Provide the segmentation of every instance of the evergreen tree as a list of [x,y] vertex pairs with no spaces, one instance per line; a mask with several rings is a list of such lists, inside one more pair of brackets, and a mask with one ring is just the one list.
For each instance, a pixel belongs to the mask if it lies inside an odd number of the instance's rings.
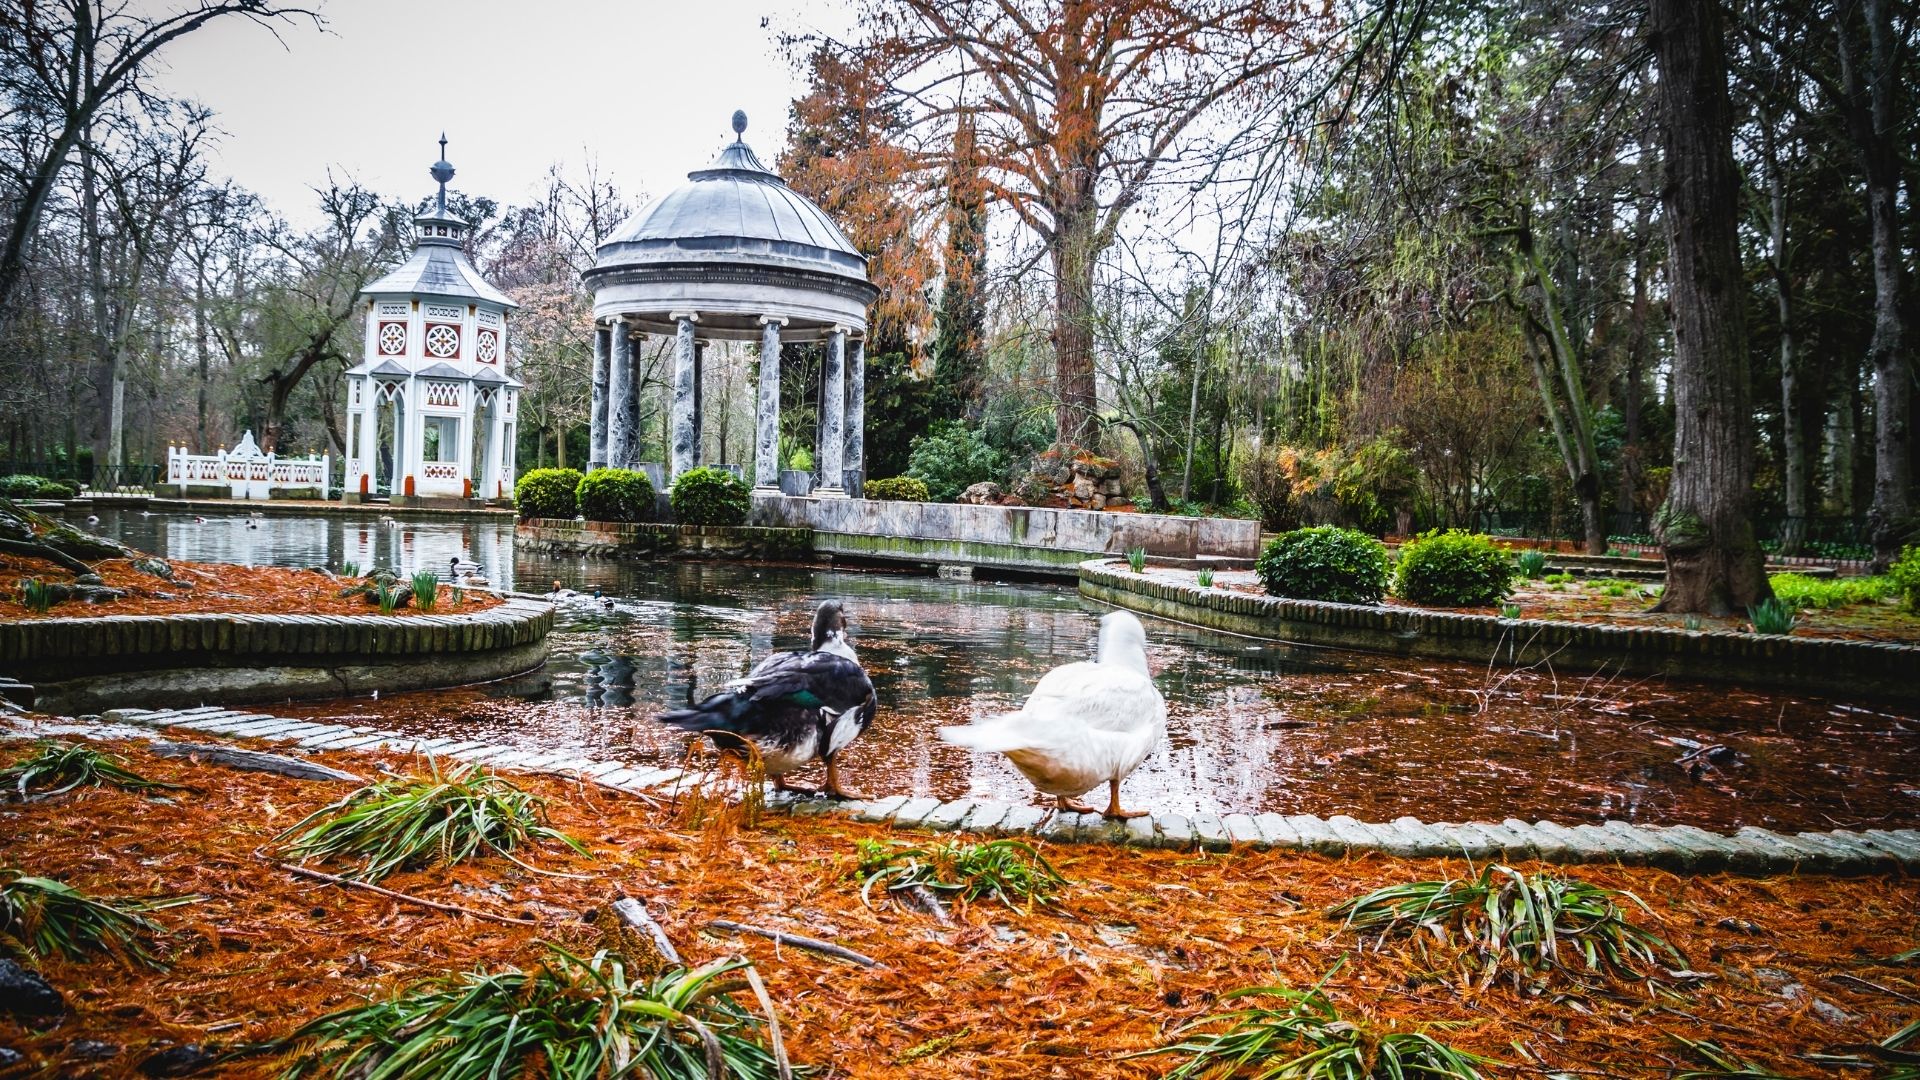
[[944,257],[944,277],[939,306],[935,314],[934,369],[934,411],[938,418],[978,421],[981,413],[985,368],[985,313],[981,292],[985,271],[986,196],[975,152],[975,135],[972,116],[962,113],[956,130],[953,162],[948,182],[947,241]]

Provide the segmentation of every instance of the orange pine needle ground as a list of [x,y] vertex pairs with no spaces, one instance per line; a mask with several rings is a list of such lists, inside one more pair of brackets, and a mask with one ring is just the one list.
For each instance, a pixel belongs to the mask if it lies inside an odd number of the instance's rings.
[[[1572,999],[1468,988],[1458,975],[1429,970],[1401,945],[1363,950],[1319,913],[1328,905],[1378,885],[1467,873],[1464,863],[1266,853],[1219,855],[1048,844],[1046,854],[1073,883],[1061,908],[1021,916],[988,903],[957,912],[955,926],[892,906],[863,907],[852,874],[856,839],[889,837],[888,831],[828,817],[768,815],[754,828],[732,821],[690,832],[675,809],[552,778],[515,777],[550,798],[555,823],[593,848],[593,861],[549,847],[522,856],[543,869],[589,875],[588,881],[532,874],[502,859],[396,875],[383,885],[447,903],[539,920],[534,929],[414,908],[377,896],[292,878],[254,854],[280,830],[349,789],[156,757],[127,742],[111,747],[144,775],[197,788],[176,801],[96,789],[45,802],[0,805],[0,863],[109,895],[206,893],[208,901],[156,916],[179,931],[168,972],[126,970],[104,960],[43,965],[74,1011],[59,1026],[37,1031],[0,1018],[0,1039],[50,1076],[122,1076],[167,1042],[237,1044],[273,1039],[313,1016],[429,975],[538,962],[544,941],[589,951],[606,941],[604,910],[618,888],[644,898],[691,964],[742,950],[756,960],[780,1009],[791,1054],[830,1077],[1156,1077],[1172,1067],[1171,1058],[1121,1059],[1164,1042],[1172,1026],[1212,1010],[1216,994],[1252,984],[1311,985],[1337,967],[1326,987],[1344,1013],[1404,1028],[1446,1022],[1440,1038],[1507,1064],[1494,1075],[1663,1076],[1692,1062],[1665,1033],[1710,1040],[1792,1076],[1818,1074],[1798,1054],[1881,1038],[1916,1016],[1920,977],[1886,957],[1915,947],[1920,887],[1908,879],[1683,877],[1656,870],[1590,867],[1573,872],[1594,882],[1633,890],[1657,911],[1656,927],[1712,978],[1680,999],[1653,998],[1635,984]],[[705,935],[700,927],[716,917],[830,939],[879,959],[887,968],[871,972],[760,939]],[[126,1047],[105,1063],[72,1060],[66,1047],[83,1038]],[[270,1076],[285,1062],[266,1055],[224,1065],[218,1076]],[[329,763],[371,776],[377,761],[361,754],[317,754]],[[0,743],[0,762],[23,756],[26,743]],[[418,769],[421,763],[389,758],[387,768]]]
[[[342,598],[338,594],[347,581],[318,571],[275,567],[171,561],[176,580],[170,582],[134,569],[128,559],[110,559],[92,565],[107,586],[127,592],[124,598],[97,604],[71,599],[40,615],[23,605],[17,583],[22,578],[38,577],[50,582],[72,582],[74,574],[52,563],[32,558],[0,556],[0,619],[10,620],[104,615],[239,614],[375,615],[378,609],[357,596]],[[467,590],[458,611],[481,611],[504,602],[498,596],[481,590]],[[454,611],[450,586],[441,584],[436,615]],[[397,608],[395,615],[417,614],[416,606]]]

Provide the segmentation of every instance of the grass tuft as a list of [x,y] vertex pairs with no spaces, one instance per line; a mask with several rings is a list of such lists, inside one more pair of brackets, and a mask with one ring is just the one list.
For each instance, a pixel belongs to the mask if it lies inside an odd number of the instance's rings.
[[53,589],[42,579],[37,577],[27,578],[22,577],[18,583],[21,604],[34,613],[47,613],[57,602],[57,597]]
[[1790,634],[1797,625],[1798,617],[1794,608],[1775,597],[1750,606],[1748,610],[1753,631],[1757,634],[1782,635]]
[[395,589],[386,583],[382,582],[376,585],[375,596],[378,610],[383,615],[392,615],[399,605],[403,593]]
[[[592,1080],[612,1076],[647,1077],[657,1080],[702,1080],[720,1076],[750,1080],[791,1076],[775,1023],[770,1026],[729,996],[735,990],[752,987],[772,1022],[771,1002],[746,958],[724,958],[694,970],[676,969],[648,982],[630,980],[621,959],[602,951],[586,961],[556,948],[534,971],[475,972],[416,984],[387,999],[342,1009],[311,1020],[278,1045],[301,1052],[281,1074],[283,1080],[312,1076],[376,1076],[384,1080],[470,1080],[538,1075],[560,1080]],[[766,1043],[758,1037],[763,1026],[772,1034]]]
[[1751,1063],[1713,1042],[1705,1040],[1697,1041],[1669,1033],[1670,1037],[1686,1048],[1708,1066],[1703,1068],[1680,1071],[1673,1074],[1672,1080],[1792,1080],[1787,1077]]
[[439,584],[438,576],[432,570],[420,570],[411,576],[411,588],[418,609],[424,613],[433,611],[437,603]]
[[491,851],[512,860],[512,850],[542,840],[557,841],[584,855],[588,851],[576,840],[547,825],[544,800],[475,765],[463,765],[442,777],[436,765],[430,777],[389,780],[368,785],[313,813],[275,839],[297,861],[341,859],[360,863],[342,876],[373,882],[397,871],[438,863],[452,865]]
[[16,951],[40,960],[55,955],[74,960],[105,952],[125,962],[157,968],[162,965],[149,946],[150,940],[163,934],[164,929],[145,917],[148,912],[200,901],[202,896],[185,896],[139,900],[96,898],[57,880],[24,874],[16,870],[0,870],[0,942],[8,943]]
[[1196,582],[1200,588],[1209,589],[1213,587],[1215,578],[1215,570],[1211,568],[1202,568],[1196,572]]
[[348,579],[355,579],[362,576],[358,564],[350,560],[341,562],[339,573],[340,577]]
[[1388,1031],[1343,1018],[1319,987],[1302,992],[1281,985],[1238,989],[1221,996],[1221,1002],[1258,998],[1278,999],[1279,1007],[1250,1005],[1200,1017],[1175,1030],[1180,1042],[1130,1057],[1164,1054],[1184,1054],[1188,1059],[1166,1075],[1163,1080],[1195,1080],[1200,1077],[1323,1078],[1327,1080],[1401,1080],[1406,1077],[1424,1077],[1442,1080],[1480,1080],[1488,1060],[1445,1044],[1423,1031]]
[[1126,557],[1131,571],[1136,574],[1143,573],[1146,561],[1146,550],[1143,546],[1127,550]]
[[1516,564],[1522,575],[1529,579],[1538,579],[1543,576],[1548,560],[1547,553],[1536,549],[1530,549],[1519,552],[1516,558]]
[[999,839],[977,843],[947,842],[926,847],[910,847],[867,840],[859,841],[857,875],[862,878],[861,899],[871,907],[871,892],[876,884],[884,884],[890,894],[924,888],[966,904],[988,896],[1013,909],[1023,911],[1034,904],[1050,904],[1069,883],[1034,846],[1019,840]]
[[1506,969],[1516,988],[1529,981],[1538,983],[1557,972],[1578,977],[1583,972],[1632,980],[1652,977],[1642,969],[1657,966],[1663,958],[1683,968],[1685,959],[1664,939],[1631,921],[1615,899],[1624,898],[1650,915],[1650,909],[1633,894],[1550,873],[1527,874],[1506,866],[1489,865],[1473,880],[1423,881],[1384,887],[1332,907],[1327,915],[1343,920],[1343,928],[1380,936],[1409,936],[1424,949],[1428,935],[1448,944],[1457,936],[1480,971],[1482,987],[1491,983]]
[[125,767],[121,759],[83,744],[63,744],[47,741],[36,744],[40,752],[0,770],[0,784],[12,787],[22,801],[28,799],[33,788],[46,788],[37,797],[51,797],[82,787],[106,784],[130,791],[163,790],[185,790],[182,786],[151,780]]

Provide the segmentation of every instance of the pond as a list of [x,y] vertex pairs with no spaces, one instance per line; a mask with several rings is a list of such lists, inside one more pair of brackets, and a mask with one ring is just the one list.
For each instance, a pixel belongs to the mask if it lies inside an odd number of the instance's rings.
[[[1363,820],[1545,818],[1568,823],[1615,819],[1727,829],[1746,824],[1788,829],[1920,826],[1920,709],[1715,686],[1430,662],[1262,643],[1147,619],[1151,665],[1170,706],[1169,740],[1124,786],[1129,804],[1173,811],[1350,814]],[[1034,792],[1004,759],[939,743],[934,729],[1014,709],[1046,669],[1089,656],[1103,608],[1063,585],[974,582],[764,564],[587,561],[515,554],[506,522],[388,523],[379,514],[255,519],[109,511],[99,530],[173,558],[293,565],[443,567],[452,555],[469,555],[498,580],[542,594],[556,582],[589,595],[564,605],[546,670],[516,682],[450,691],[269,705],[271,712],[546,747],[576,746],[634,761],[669,764],[680,758],[682,737],[651,718],[740,674],[770,650],[804,645],[814,603],[829,596],[846,602],[857,646],[882,701],[879,722],[844,757],[846,782],[870,795],[906,793],[1028,801]],[[1698,770],[1676,763],[1694,748],[1727,747]],[[610,612],[589,597],[597,589],[614,604]]]

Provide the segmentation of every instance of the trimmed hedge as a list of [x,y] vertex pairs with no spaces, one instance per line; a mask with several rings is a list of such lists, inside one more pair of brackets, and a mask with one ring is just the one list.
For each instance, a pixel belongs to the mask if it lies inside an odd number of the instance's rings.
[[1386,592],[1388,580],[1388,555],[1383,543],[1359,531],[1329,525],[1291,530],[1272,539],[1256,562],[1255,571],[1270,595],[1297,599],[1360,604],[1376,604]]
[[19,499],[43,498],[48,499],[70,499],[78,496],[80,488],[78,484],[72,481],[50,479],[28,474],[17,474],[0,478],[0,497]]
[[519,519],[544,518],[571,519],[576,516],[578,506],[576,492],[584,476],[577,469],[533,469],[520,477],[515,489],[515,504]]
[[867,499],[919,502],[929,502],[929,489],[924,481],[909,475],[884,479],[866,480],[863,487],[863,494]]
[[629,523],[652,520],[655,508],[655,493],[647,474],[635,470],[611,468],[600,468],[587,473],[575,488],[579,514],[589,521]]
[[1507,597],[1519,572],[1512,556],[1487,536],[1452,529],[1425,533],[1403,544],[1396,570],[1394,591],[1398,597],[1413,603],[1452,607],[1492,606]]
[[683,472],[673,483],[669,497],[678,524],[731,526],[743,524],[747,520],[750,508],[749,490],[745,482],[726,471],[707,467],[699,467]]

